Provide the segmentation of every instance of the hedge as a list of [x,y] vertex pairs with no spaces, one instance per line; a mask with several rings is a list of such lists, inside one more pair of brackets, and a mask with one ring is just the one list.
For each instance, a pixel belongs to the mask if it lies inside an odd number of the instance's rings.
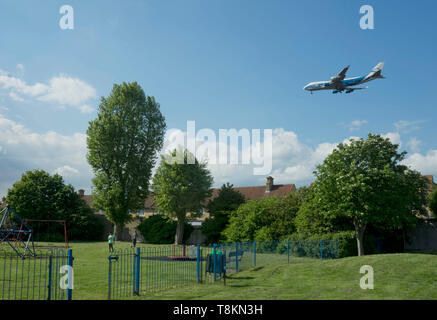
[[[144,238],[146,242],[154,244],[170,244],[174,243],[177,225],[177,222],[169,219],[162,215],[158,214],[159,215],[153,215],[143,220],[137,228],[138,230]],[[184,225],[184,232],[183,239],[184,243],[188,239],[194,228],[192,225],[186,222]]]

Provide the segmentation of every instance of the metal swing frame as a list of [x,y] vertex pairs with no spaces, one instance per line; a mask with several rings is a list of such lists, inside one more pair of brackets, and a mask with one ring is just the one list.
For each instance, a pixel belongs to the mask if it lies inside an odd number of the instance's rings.
[[[23,220],[8,204],[4,209],[0,211],[1,220],[0,221],[0,243],[4,242],[8,244],[19,257],[24,259],[28,254],[35,257],[35,252],[33,240],[33,230],[28,227],[23,221]],[[16,228],[13,217],[17,218],[21,224],[20,229]],[[22,246],[22,252],[20,252],[19,244],[23,245]]]
[[[37,222],[40,223],[55,223],[60,224],[63,228],[64,243],[65,249],[68,249],[69,248],[67,231],[66,221],[64,220],[57,220],[37,219],[23,219],[22,222],[25,223],[33,223]],[[38,228],[36,231],[37,235],[38,233]],[[49,246],[49,248],[52,248],[52,246]],[[58,246],[54,246],[55,249]],[[50,231],[50,226],[48,230]],[[36,241],[38,242],[38,238]],[[38,248],[38,244],[37,245]]]

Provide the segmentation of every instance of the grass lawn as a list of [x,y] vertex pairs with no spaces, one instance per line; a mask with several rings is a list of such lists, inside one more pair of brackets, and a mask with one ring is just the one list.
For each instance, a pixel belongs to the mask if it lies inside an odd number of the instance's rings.
[[[181,288],[154,293],[136,299],[196,299],[200,300],[241,299],[277,299],[389,299],[437,299],[437,256],[424,254],[392,254],[388,255],[375,255],[360,257],[352,257],[335,260],[296,259],[289,264],[285,263],[275,263],[268,265],[253,267],[248,270],[233,275],[228,278],[226,287],[222,284],[208,285],[197,285],[191,288]],[[371,265],[374,270],[374,290],[362,290],[359,285],[362,276],[359,272],[361,265]]]
[[[141,285],[143,289],[139,297],[128,297],[131,299],[268,299],[437,299],[437,255],[415,253],[375,255],[360,257],[352,257],[334,260],[326,260],[291,257],[290,264],[285,258],[271,256],[262,259],[262,255],[257,256],[257,266],[228,276],[226,286],[221,282],[214,284],[197,284],[194,275],[192,283],[188,286],[163,290],[145,291],[147,287],[146,282]],[[74,257],[74,282],[73,299],[106,299],[108,288],[108,250],[106,241],[94,243],[70,243]],[[362,275],[359,271],[362,265],[371,265],[374,270],[374,290],[362,290],[359,285]],[[130,247],[130,243],[116,242],[116,249],[126,249]],[[195,270],[193,263],[183,269],[190,274]],[[142,280],[147,281],[147,273],[143,263]],[[171,266],[161,271],[163,275],[172,272]],[[158,266],[153,262],[147,262],[149,266]],[[152,247],[146,245],[140,244],[141,247]]]

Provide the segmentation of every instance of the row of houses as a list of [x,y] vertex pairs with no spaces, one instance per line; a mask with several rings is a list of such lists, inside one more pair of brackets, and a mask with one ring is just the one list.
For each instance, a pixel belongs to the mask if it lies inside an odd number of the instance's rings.
[[[266,178],[266,184],[260,186],[234,187],[235,190],[240,192],[245,197],[246,201],[259,199],[274,196],[282,197],[287,195],[296,190],[295,184],[283,184],[275,185],[273,177],[270,176]],[[137,212],[130,213],[134,216],[142,217],[146,218],[159,213],[159,211],[154,200],[154,195],[149,195],[145,201],[144,209]],[[89,206],[93,208],[93,199],[91,195],[85,195],[84,190],[79,188],[78,193],[86,202]],[[200,222],[211,216],[205,207],[200,218],[191,219],[192,222],[196,221]],[[211,197],[205,200],[205,204],[218,196],[220,188],[214,188]],[[100,211],[96,211],[97,214],[104,214]]]
[[[274,178],[270,176],[267,176],[265,185],[242,187],[234,187],[235,190],[240,192],[245,197],[246,201],[259,199],[273,196],[282,197],[289,195],[292,192],[296,191],[296,187],[295,184],[274,184]],[[137,212],[132,212],[133,220],[125,227],[120,236],[121,239],[125,241],[130,241],[136,233],[136,228],[141,221],[142,218],[146,218],[159,213],[153,195],[149,195],[145,201],[144,209]],[[201,243],[203,238],[199,228],[204,220],[210,217],[205,205],[201,217],[191,218],[188,212],[188,220],[195,228],[188,242],[189,243]],[[103,211],[95,210],[95,213],[99,216],[105,227],[105,234],[106,234],[113,230],[113,225],[106,217]],[[83,189],[79,189],[78,193],[92,209],[93,207],[93,200],[92,195],[86,195]],[[211,197],[205,200],[205,204],[218,196],[220,188],[214,188]]]

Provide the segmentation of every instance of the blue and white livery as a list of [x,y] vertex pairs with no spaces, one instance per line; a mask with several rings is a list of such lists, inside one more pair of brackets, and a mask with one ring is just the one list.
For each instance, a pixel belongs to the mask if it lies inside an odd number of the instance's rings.
[[339,93],[345,91],[345,93],[350,93],[356,90],[368,89],[365,87],[353,87],[376,79],[384,79],[381,73],[384,66],[384,62],[380,62],[374,67],[370,73],[365,76],[351,78],[345,79],[346,73],[350,66],[348,66],[341,71],[337,76],[332,77],[330,81],[326,81],[312,82],[306,85],[303,89],[311,92],[311,95],[314,91],[325,90],[333,90],[332,94]]

